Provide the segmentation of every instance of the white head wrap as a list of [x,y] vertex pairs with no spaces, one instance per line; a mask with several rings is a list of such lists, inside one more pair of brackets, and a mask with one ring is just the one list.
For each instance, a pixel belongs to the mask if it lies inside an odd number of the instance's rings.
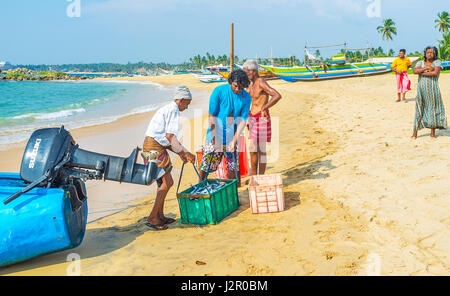
[[191,100],[192,98],[191,92],[190,91],[188,87],[184,86],[178,86],[175,91],[174,98],[175,100],[180,99],[187,99]]
[[258,70],[258,65],[256,61],[254,60],[248,60],[244,62],[243,67],[244,68],[245,68],[249,70]]

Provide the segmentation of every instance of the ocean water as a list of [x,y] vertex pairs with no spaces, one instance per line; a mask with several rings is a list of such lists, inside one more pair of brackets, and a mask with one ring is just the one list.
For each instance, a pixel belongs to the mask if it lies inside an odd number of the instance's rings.
[[0,150],[4,150],[11,144],[26,140],[35,129],[47,127],[54,127],[62,125],[69,129],[111,122],[123,116],[151,111],[169,102],[172,98],[174,86],[164,86],[151,82],[107,81],[91,81],[24,81],[20,82],[10,81],[0,81]]

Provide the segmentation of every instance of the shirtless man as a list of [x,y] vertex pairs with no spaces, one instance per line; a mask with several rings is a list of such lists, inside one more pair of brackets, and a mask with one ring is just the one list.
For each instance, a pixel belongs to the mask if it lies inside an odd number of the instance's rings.
[[[251,167],[252,175],[263,174],[265,173],[267,160],[266,155],[266,143],[271,141],[271,123],[269,109],[277,103],[281,99],[281,95],[274,89],[268,85],[264,78],[259,77],[258,70],[258,64],[253,60],[247,60],[244,64],[244,70],[248,75],[250,82],[249,91],[252,101],[248,122],[250,146],[249,146],[251,162]],[[269,100],[269,96],[273,97]]]

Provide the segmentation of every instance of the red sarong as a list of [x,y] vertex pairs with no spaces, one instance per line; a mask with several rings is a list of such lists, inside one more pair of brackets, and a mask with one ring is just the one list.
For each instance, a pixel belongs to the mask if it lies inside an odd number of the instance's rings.
[[406,93],[406,92],[411,90],[410,86],[411,84],[411,83],[407,74],[407,71],[403,71],[401,74],[397,73],[396,72],[397,84],[397,92],[400,93]]
[[265,110],[266,114],[265,118],[261,115],[261,111],[256,114],[252,114],[250,111],[248,122],[249,135],[249,139],[255,143],[266,142],[271,142],[271,120],[269,110]]

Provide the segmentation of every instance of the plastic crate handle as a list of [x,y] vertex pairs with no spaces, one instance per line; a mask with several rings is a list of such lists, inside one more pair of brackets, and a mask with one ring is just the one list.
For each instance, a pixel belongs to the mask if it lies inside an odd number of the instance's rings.
[[[184,169],[184,167],[185,163],[183,163],[181,170],[178,184],[176,193],[178,196],[179,190],[179,189],[183,173]],[[202,180],[199,174],[197,169],[193,163],[192,164],[194,169],[200,181],[201,180]],[[209,189],[207,187],[207,189],[209,193]]]
[[[238,176],[238,168],[236,156],[236,151],[232,153],[233,161],[233,162],[235,165],[235,175],[237,180],[239,179]],[[179,182],[178,182],[176,194],[178,195],[181,181],[184,169],[185,162],[184,164],[183,162],[182,166],[179,179]],[[194,164],[193,162],[192,164],[194,169],[200,181],[202,179],[199,174],[197,169]],[[204,180],[206,180],[206,184],[208,184],[207,179],[210,171],[209,171],[212,160],[209,164],[207,174]],[[211,193],[207,187],[206,188],[209,194],[211,194]]]

